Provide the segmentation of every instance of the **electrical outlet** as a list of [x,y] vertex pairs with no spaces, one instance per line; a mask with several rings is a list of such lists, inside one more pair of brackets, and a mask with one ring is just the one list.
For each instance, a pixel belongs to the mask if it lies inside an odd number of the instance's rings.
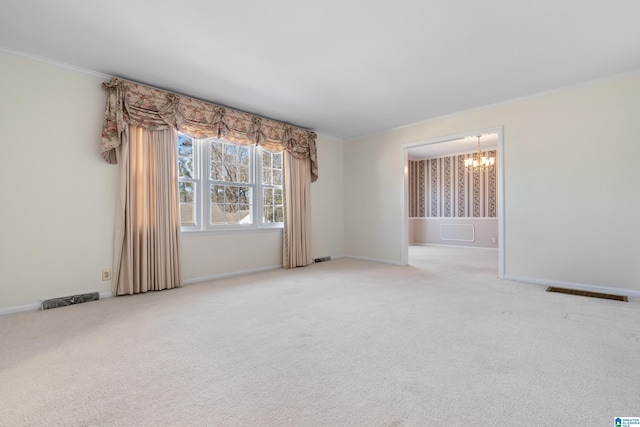
[[497,242],[495,237],[492,237],[492,243],[494,244],[498,243]]
[[111,273],[110,269],[103,269],[102,272],[102,280],[105,281],[111,280]]

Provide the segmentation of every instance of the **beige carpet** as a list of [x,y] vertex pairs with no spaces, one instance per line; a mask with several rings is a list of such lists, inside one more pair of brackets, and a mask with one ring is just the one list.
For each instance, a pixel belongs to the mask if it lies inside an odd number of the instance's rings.
[[28,312],[0,317],[0,426],[354,426],[612,426],[615,416],[640,416],[640,303],[636,298],[628,303],[546,293],[543,287],[497,280],[497,251],[426,247],[411,247],[412,266],[400,267],[347,259],[341,259],[289,271],[275,271],[132,297],[121,297],[40,312]]

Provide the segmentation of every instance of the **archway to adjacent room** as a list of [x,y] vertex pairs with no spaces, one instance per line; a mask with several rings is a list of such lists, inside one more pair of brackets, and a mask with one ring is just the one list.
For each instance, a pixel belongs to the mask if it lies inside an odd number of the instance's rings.
[[[494,238],[497,246],[498,256],[498,277],[503,279],[505,270],[504,261],[505,246],[504,241],[504,151],[503,131],[501,126],[492,128],[469,131],[461,134],[451,135],[440,138],[406,144],[402,146],[403,177],[402,181],[403,185],[402,192],[403,197],[402,206],[402,219],[401,223],[402,249],[401,260],[404,265],[409,264],[409,247],[410,243],[409,234],[410,227],[409,220],[409,159],[419,157],[439,158],[456,156],[472,152],[477,150],[477,136],[481,136],[481,147],[483,151],[495,150],[497,159],[495,167],[496,187],[495,214],[497,218],[497,236],[492,232],[483,236],[491,243],[486,247],[491,247]],[[469,246],[482,246],[478,238],[477,240],[474,227],[478,227],[478,222],[472,218],[478,212],[473,212],[468,218],[470,223],[476,222],[475,226],[470,224],[465,226],[454,226],[448,223],[464,223],[464,217],[451,222],[445,219],[444,224],[438,224],[438,233],[453,233],[452,241],[458,239],[453,246],[465,246],[464,240],[470,242]],[[458,232],[464,234],[465,230],[469,231],[469,236],[457,236]],[[412,231],[416,223],[412,223]],[[477,237],[481,237],[483,233],[479,233]]]

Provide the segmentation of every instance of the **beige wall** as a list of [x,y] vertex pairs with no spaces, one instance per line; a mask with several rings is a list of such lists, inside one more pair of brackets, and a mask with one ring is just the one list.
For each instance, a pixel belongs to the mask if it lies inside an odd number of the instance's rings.
[[507,277],[640,291],[640,227],[640,196],[636,163],[640,155],[640,115],[637,101],[640,97],[640,74],[630,76],[489,107],[354,140],[345,143],[345,216],[345,253],[352,256],[401,262],[403,249],[401,245],[403,163],[401,159],[401,145],[499,126],[504,126],[505,273]]
[[36,303],[43,299],[93,291],[110,292],[110,282],[101,280],[101,270],[112,265],[112,243],[117,169],[102,160],[98,150],[104,105],[106,97],[100,86],[103,78],[25,59],[0,54],[0,135],[2,150],[2,165],[0,169],[0,273],[0,308]]
[[[0,137],[3,150],[0,171],[0,303],[0,313],[35,307],[43,299],[88,292],[110,293],[110,282],[101,281],[101,269],[112,267],[112,242],[118,166],[108,164],[100,158],[98,147],[106,95],[101,86],[104,76],[89,74],[0,52]],[[258,232],[184,237],[184,280],[255,270],[281,264],[281,231]],[[312,215],[313,257],[343,255],[343,182],[342,142],[320,135],[318,139],[320,179],[311,186],[313,209]]]

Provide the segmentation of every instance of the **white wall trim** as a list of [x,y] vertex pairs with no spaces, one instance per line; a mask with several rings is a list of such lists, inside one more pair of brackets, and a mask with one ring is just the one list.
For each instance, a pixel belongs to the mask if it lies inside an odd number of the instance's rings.
[[40,309],[42,303],[31,303],[29,304],[0,308],[0,315],[6,315],[13,314],[26,311],[35,311]]
[[[22,305],[5,307],[0,309],[0,316],[5,315],[13,314],[21,312],[30,311],[36,311],[40,310],[42,302],[41,301]],[[100,291],[99,294],[100,300],[113,297],[112,292],[110,291]]]
[[498,244],[499,254],[498,277],[503,280],[505,273],[505,255],[506,251],[505,242],[505,186],[504,182],[505,178],[505,168],[504,164],[505,160],[504,131],[503,126],[499,126],[497,130],[498,134],[498,146],[497,150],[498,158],[497,172],[498,176],[497,188],[498,198],[497,214],[498,216]]
[[254,269],[238,271],[207,276],[193,278],[187,279],[183,281],[184,285],[188,285],[216,280],[232,277],[245,275],[262,272],[275,270],[282,269],[282,265],[274,265],[270,266]]
[[578,283],[557,281],[537,278],[522,277],[514,276],[505,276],[504,279],[507,280],[532,284],[565,288],[584,291],[593,292],[612,294],[617,294],[623,296],[636,297],[640,297],[640,291],[636,290],[591,285]]
[[440,244],[430,243],[411,243],[410,246],[423,246],[427,247],[432,246],[436,247],[457,248],[473,249],[493,251],[498,251],[498,248],[493,248],[478,246],[453,245]]
[[408,216],[409,208],[409,196],[408,157],[408,146],[403,145],[401,149],[402,174],[403,174],[401,182],[400,194],[401,198],[400,203],[401,220],[400,227],[400,242],[401,246],[400,259],[400,265],[408,265],[408,252],[409,238],[408,234],[409,226],[409,220]]
[[[328,256],[332,259],[330,260],[335,260],[345,258],[345,255],[330,255]],[[314,259],[319,257],[311,257],[314,258]]]
[[234,228],[232,227],[227,229],[223,228],[216,229],[196,230],[181,230],[181,236],[186,238],[206,236],[217,235],[240,234],[248,234],[268,232],[283,232],[283,225],[273,226],[263,226],[259,227],[254,225],[254,226],[243,228]]
[[407,265],[406,263],[404,264],[398,261],[385,259],[379,259],[364,257],[345,255],[343,258],[353,259],[372,262],[387,264],[400,266]]
[[1,46],[0,47],[0,52],[10,55],[15,56],[34,61],[56,66],[77,72],[101,78],[107,80],[111,79],[113,76],[106,74],[59,61],[25,52]]

